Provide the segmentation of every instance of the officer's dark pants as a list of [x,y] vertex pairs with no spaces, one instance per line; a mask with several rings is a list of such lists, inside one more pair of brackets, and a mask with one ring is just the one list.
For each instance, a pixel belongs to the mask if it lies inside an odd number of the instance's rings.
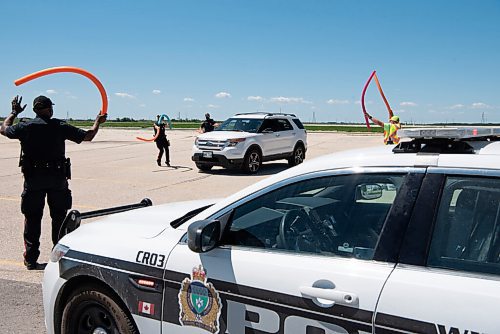
[[22,195],[21,210],[25,217],[24,230],[24,241],[25,247],[24,258],[26,262],[33,263],[37,261],[40,253],[39,249],[40,243],[41,225],[46,196],[52,220],[52,241],[55,245],[58,241],[58,236],[60,228],[69,208],[71,208],[72,200],[71,192],[68,187],[68,183],[65,176],[53,176],[42,175],[36,176],[25,177],[24,188]]
[[162,158],[164,150],[165,152],[165,160],[168,165],[170,161],[169,156],[169,147],[168,142],[167,140],[161,141],[156,141],[157,148],[159,149],[159,153],[157,159],[158,162],[160,162]]

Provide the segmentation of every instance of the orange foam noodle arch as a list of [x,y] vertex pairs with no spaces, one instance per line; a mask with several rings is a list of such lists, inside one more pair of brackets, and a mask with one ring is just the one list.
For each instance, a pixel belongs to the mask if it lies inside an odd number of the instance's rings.
[[387,108],[389,114],[389,118],[393,116],[393,112],[386,98],[379,81],[377,76],[375,72],[374,76],[375,82],[377,86],[381,96]]
[[136,137],[136,139],[147,142],[151,142],[157,139],[159,135],[160,131],[157,131],[156,135],[152,138],[148,139],[140,137]]
[[371,73],[371,74],[364,87],[362,93],[361,98],[361,102],[363,114],[366,124],[367,128],[369,129],[370,127],[368,119],[368,114],[366,110],[365,101],[365,95],[368,87],[372,79],[375,79],[375,82],[378,88],[380,94],[387,108],[388,113],[390,119],[393,115],[393,112],[386,98],[381,86],[375,70]]
[[60,67],[54,67],[45,69],[25,76],[14,81],[14,84],[17,86],[21,85],[25,83],[43,76],[49,75],[51,74],[65,72],[76,73],[84,76],[91,80],[97,87],[101,95],[102,102],[102,106],[100,114],[103,115],[107,114],[108,105],[108,101],[107,94],[102,84],[94,75],[87,71],[80,68],[68,66],[62,66]]

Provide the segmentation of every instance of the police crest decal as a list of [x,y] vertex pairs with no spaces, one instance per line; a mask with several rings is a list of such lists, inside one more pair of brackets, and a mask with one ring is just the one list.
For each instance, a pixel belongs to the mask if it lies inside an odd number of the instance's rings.
[[179,320],[183,326],[192,326],[201,328],[212,333],[219,333],[219,319],[221,312],[221,302],[219,296],[212,283],[207,283],[206,273],[202,265],[192,269],[191,279],[185,278],[182,282],[180,291],[178,297],[179,298],[180,312]]

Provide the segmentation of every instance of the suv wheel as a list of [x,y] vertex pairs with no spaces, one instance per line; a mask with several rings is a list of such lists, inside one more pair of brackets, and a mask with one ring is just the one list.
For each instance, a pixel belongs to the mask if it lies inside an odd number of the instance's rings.
[[290,167],[295,166],[301,163],[302,163],[305,158],[305,150],[303,145],[300,144],[296,146],[291,157],[289,158],[288,159],[288,164]]
[[259,150],[258,150],[254,148],[248,151],[245,157],[243,165],[243,170],[248,173],[253,174],[257,173],[259,170],[261,166],[262,162],[262,158]]
[[204,171],[209,171],[211,170],[213,166],[209,165],[202,164],[198,163],[196,163],[196,166],[199,170]]

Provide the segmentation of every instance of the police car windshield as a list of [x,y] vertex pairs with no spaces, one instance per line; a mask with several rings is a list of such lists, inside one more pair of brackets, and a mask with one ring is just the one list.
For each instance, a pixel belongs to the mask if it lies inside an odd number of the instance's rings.
[[215,131],[240,131],[245,132],[256,133],[260,127],[263,121],[262,119],[240,118],[230,118],[223,122]]

